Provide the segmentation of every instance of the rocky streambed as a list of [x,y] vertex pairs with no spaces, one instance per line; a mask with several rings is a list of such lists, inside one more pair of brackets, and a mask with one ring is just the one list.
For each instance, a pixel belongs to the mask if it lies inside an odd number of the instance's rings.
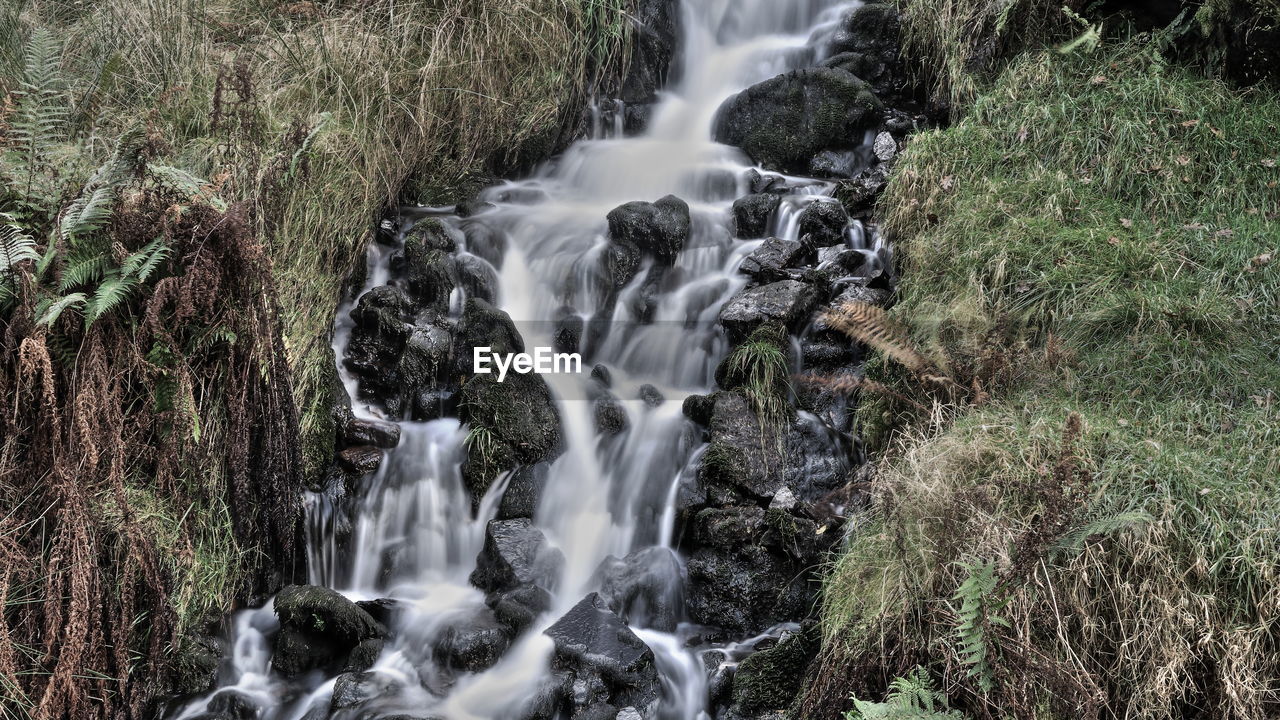
[[[676,3],[642,2],[637,62],[618,100],[598,104],[594,138],[577,143],[526,180],[504,183],[450,208],[406,208],[383,224],[351,303],[340,310],[334,338],[345,400],[337,408],[339,448],[328,480],[308,497],[309,585],[288,587],[262,608],[237,615],[224,659],[172,707],[177,718],[756,718],[788,707],[818,646],[815,628],[820,577],[848,509],[857,505],[862,458],[848,396],[827,384],[797,382],[801,373],[840,377],[860,373],[861,348],[823,323],[823,311],[851,302],[887,305],[893,289],[891,251],[867,218],[906,134],[925,121],[898,64],[897,17],[890,4],[809,0]],[[506,355],[541,347],[582,356],[582,374],[477,374],[476,347]]]

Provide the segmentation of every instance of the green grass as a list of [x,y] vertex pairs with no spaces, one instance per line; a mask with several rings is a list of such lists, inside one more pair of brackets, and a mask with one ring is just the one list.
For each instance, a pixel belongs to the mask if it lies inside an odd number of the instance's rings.
[[[878,439],[888,458],[875,484],[876,508],[856,529],[825,590],[828,662],[870,667],[871,686],[922,660],[943,676],[944,686],[966,709],[1033,717],[1060,717],[1100,708],[1104,717],[1172,718],[1198,707],[1214,716],[1261,717],[1275,713],[1280,586],[1277,582],[1280,452],[1280,278],[1273,257],[1280,248],[1280,104],[1273,94],[1243,94],[1161,63],[1149,47],[1132,42],[1091,54],[1034,53],[1015,61],[955,128],[914,136],[880,206],[902,259],[901,301],[892,314],[909,327],[922,350],[974,388],[966,404],[938,404],[931,418],[876,400],[861,411],[869,424],[892,430]],[[959,562],[995,562],[1010,629],[992,628],[995,690],[985,694],[957,658],[956,609],[947,602],[965,577]],[[878,378],[923,398],[902,372],[880,364]],[[1064,450],[1064,430],[1076,413],[1083,432]]]

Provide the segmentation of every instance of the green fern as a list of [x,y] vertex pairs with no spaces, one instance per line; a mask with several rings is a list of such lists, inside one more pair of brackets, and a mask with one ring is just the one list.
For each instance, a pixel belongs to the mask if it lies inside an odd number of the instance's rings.
[[86,328],[124,303],[138,284],[136,279],[112,274],[105,279],[98,287],[91,298],[84,304],[84,318]]
[[136,252],[128,256],[122,265],[121,272],[124,277],[134,278],[140,283],[145,283],[168,256],[171,249],[164,242],[165,238],[161,235]]
[[86,184],[81,194],[65,208],[58,223],[58,232],[61,239],[74,245],[76,241],[94,234],[109,222],[114,211],[120,187],[129,179],[140,155],[143,136],[141,129],[135,127],[127,131],[118,139],[112,157],[100,166]]
[[994,688],[995,680],[990,658],[997,649],[987,629],[991,624],[1009,628],[1008,622],[996,614],[1008,602],[996,597],[997,583],[994,563],[979,561],[974,563],[958,563],[967,573],[967,577],[958,588],[953,598],[960,606],[957,612],[959,621],[956,631],[958,639],[958,651],[962,662],[970,667],[969,676],[975,678],[982,693],[988,693]]
[[147,164],[147,172],[151,179],[161,186],[189,200],[198,200],[221,212],[225,212],[227,208],[226,202],[215,196],[210,190],[208,182],[182,169],[165,165]]
[[66,292],[73,288],[89,285],[98,282],[108,273],[108,261],[104,255],[96,253],[89,253],[80,257],[72,258],[69,265],[64,269],[58,286],[60,292]]
[[17,292],[18,284],[18,274],[24,271],[19,267],[23,262],[38,261],[39,257],[35,249],[35,241],[14,220],[13,216],[6,213],[0,213],[0,308],[8,308]]
[[12,125],[13,134],[26,171],[26,195],[29,203],[37,185],[35,179],[42,169],[49,166],[54,148],[63,137],[63,128],[68,112],[61,90],[60,64],[61,60],[61,47],[55,36],[44,27],[33,30],[25,49],[23,78],[17,95],[18,102]]
[[76,292],[57,299],[47,298],[38,303],[35,312],[37,324],[52,327],[66,309],[83,306],[86,300],[85,293]]
[[1061,538],[1054,546],[1054,551],[1076,551],[1082,548],[1088,539],[1095,536],[1109,535],[1118,531],[1144,525],[1152,521],[1152,517],[1149,513],[1141,510],[1121,513],[1098,519],[1072,531]]
[[910,674],[892,680],[885,702],[877,703],[861,700],[855,696],[851,698],[855,709],[844,714],[845,720],[963,720],[963,714],[949,708],[946,696],[934,690],[928,672],[918,665]]

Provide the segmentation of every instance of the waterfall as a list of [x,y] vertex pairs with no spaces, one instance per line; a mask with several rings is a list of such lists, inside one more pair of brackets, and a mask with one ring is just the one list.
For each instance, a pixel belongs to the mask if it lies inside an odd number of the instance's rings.
[[[468,582],[509,478],[499,478],[476,509],[460,472],[468,429],[456,419],[401,423],[401,441],[363,483],[347,526],[331,500],[317,493],[306,497],[310,583],[332,587],[353,600],[393,598],[400,608],[391,637],[373,668],[384,691],[358,715],[328,709],[335,681],[318,673],[284,682],[270,672],[268,636],[277,628],[270,607],[240,613],[233,622],[233,654],[216,693],[241,692],[253,697],[263,720],[327,717],[516,718],[551,676],[552,641],[542,632],[595,588],[600,563],[647,547],[674,552],[672,523],[679,483],[705,449],[680,410],[684,397],[714,390],[716,367],[731,348],[715,322],[722,306],[748,283],[737,267],[763,241],[734,239],[731,210],[734,199],[745,194],[752,163],[741,151],[712,141],[712,120],[723,101],[753,84],[814,62],[823,49],[811,40],[859,3],[833,0],[684,0],[681,80],[663,92],[643,135],[624,137],[620,124],[597,118],[593,137],[579,142],[526,179],[502,183],[482,193],[483,209],[463,219],[449,209],[419,208],[415,216],[439,218],[455,231],[461,254],[484,255],[467,242],[479,225],[504,239],[507,249],[497,268],[496,305],[513,317],[528,347],[553,345],[556,320],[567,312],[604,329],[583,342],[591,363],[607,367],[631,431],[603,442],[596,434],[587,373],[546,376],[562,424],[564,451],[552,464],[532,522],[564,556],[551,602],[491,668],[475,673],[441,672],[432,659],[441,638],[453,625],[486,610],[484,594]],[[608,242],[607,214],[623,202],[655,200],[672,193],[690,204],[691,233],[642,319],[637,314],[648,265],[611,299],[596,269]],[[680,634],[637,626],[636,634],[652,651],[664,686],[660,717],[687,720],[707,717],[704,661]],[[799,240],[799,211],[831,193],[830,182],[791,177],[769,230],[777,238]],[[374,243],[369,252],[366,291],[387,282],[393,247]],[[356,379],[339,366],[357,417],[379,418],[380,410],[358,399]],[[348,305],[339,310],[333,345],[340,359],[352,331]],[[208,709],[211,696],[190,701],[173,715],[178,720],[195,719]],[[666,401],[655,405],[639,398],[655,391]],[[860,234],[849,237],[849,246],[867,249]]]

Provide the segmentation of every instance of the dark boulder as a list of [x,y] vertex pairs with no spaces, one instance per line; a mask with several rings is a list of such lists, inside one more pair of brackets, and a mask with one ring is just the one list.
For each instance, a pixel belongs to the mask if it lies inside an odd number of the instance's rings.
[[545,589],[553,589],[564,563],[563,553],[548,544],[544,535],[526,517],[510,520],[493,520],[488,524],[483,548],[477,559],[477,565],[470,577],[472,584],[489,593],[501,593],[522,586],[534,586]]
[[387,634],[386,628],[345,597],[327,588],[292,585],[282,590],[274,599],[274,610],[282,626],[276,637],[272,666],[284,675],[294,675],[317,668],[334,668],[344,670],[363,670],[372,665],[381,649],[382,638]]
[[468,297],[474,297],[492,303],[496,301],[499,280],[495,268],[487,261],[475,254],[460,254],[455,259],[458,283],[465,291]]
[[462,387],[459,411],[460,418],[474,427],[481,427],[495,439],[509,446],[518,462],[533,463],[558,457],[562,449],[562,436],[559,416],[550,391],[544,379],[539,375],[510,372],[503,382],[499,382],[496,373],[475,376]]
[[818,643],[813,639],[815,627],[810,627],[804,630],[784,634],[772,647],[758,650],[739,663],[732,684],[733,711],[745,717],[755,717],[766,712],[784,710],[789,707],[802,687],[805,673],[818,650]]
[[450,295],[459,282],[454,256],[444,251],[427,247],[421,239],[412,236],[406,238],[402,261],[393,265],[401,265],[405,283],[409,292],[423,307],[440,312],[447,311]]
[[610,689],[609,703],[618,707],[626,706],[647,707],[661,696],[661,687],[653,653],[608,606],[599,593],[591,593],[544,632],[555,642],[555,665],[560,668],[573,670],[577,676],[598,675]]
[[671,265],[688,240],[691,221],[689,207],[684,201],[674,196],[669,195],[652,203],[639,201],[627,203],[611,211],[607,216],[610,238],[615,244],[633,247],[664,265]]
[[342,442],[348,446],[356,446],[365,445],[385,449],[393,449],[399,444],[401,433],[400,426],[394,423],[351,417],[344,424],[342,430]]
[[782,485],[782,476],[775,471],[781,462],[781,446],[778,429],[764,428],[746,396],[737,391],[717,393],[709,424],[709,444],[698,471],[699,478],[706,485],[717,485],[737,488],[761,499],[771,498]]
[[629,425],[626,411],[621,402],[610,393],[597,398],[594,402],[594,421],[596,430],[598,434],[609,436],[617,435],[625,431]]
[[207,707],[208,711],[231,720],[256,720],[260,709],[254,699],[247,694],[234,689],[224,689],[217,692],[209,701]]
[[443,221],[437,218],[426,218],[415,223],[411,229],[406,235],[405,245],[415,244],[426,250],[435,250],[447,253],[455,252],[457,246],[453,232]]
[[449,667],[469,672],[478,672],[493,667],[511,643],[508,629],[497,621],[493,613],[485,608],[469,617],[451,622],[448,628],[436,642],[433,648],[437,657],[443,659]]
[[525,585],[490,597],[488,601],[497,619],[514,633],[521,632],[532,624],[540,614],[550,609],[551,597],[547,590],[533,585]]
[[688,395],[682,403],[682,413],[691,420],[701,425],[705,426],[710,424],[715,403],[714,397],[710,395]]
[[384,458],[383,450],[370,446],[357,446],[344,449],[338,453],[337,460],[340,467],[350,473],[363,476],[374,472],[379,469]]
[[549,466],[546,462],[533,465],[525,465],[513,470],[499,505],[496,520],[506,520],[521,518],[532,518],[537,509],[548,478]]
[[769,193],[757,193],[738,199],[733,203],[732,210],[735,222],[736,234],[738,238],[750,239],[764,237],[769,229],[770,220],[777,211],[781,203],[781,195]]
[[376,698],[399,691],[400,684],[386,674],[372,672],[353,672],[338,676],[335,680],[331,703],[332,710],[343,710],[356,707]]
[[410,395],[420,389],[434,387],[437,380],[446,376],[450,368],[450,361],[453,351],[453,339],[451,331],[442,317],[416,325],[407,340],[397,369],[400,380],[400,387],[402,392]]
[[379,286],[362,295],[350,315],[355,324],[345,351],[344,364],[363,379],[375,380],[397,362],[412,328],[409,322],[413,314],[413,304],[409,297],[401,290],[393,286]]
[[733,339],[744,339],[757,327],[766,322],[778,322],[789,328],[794,328],[808,318],[809,312],[819,300],[819,293],[812,285],[796,280],[785,280],[762,286],[745,289],[733,297],[721,310],[719,320]]
[[644,384],[639,388],[638,395],[640,400],[647,406],[651,408],[657,407],[661,405],[665,402],[665,398],[659,390],[652,384]]
[[882,106],[865,82],[843,69],[818,68],[794,71],[752,86],[726,102],[719,110],[715,122],[714,133],[716,141],[740,147],[756,162],[770,169],[796,174],[809,172],[812,157],[823,150],[852,149],[861,144],[864,131],[877,123]]
[[769,283],[785,279],[796,279],[800,273],[790,269],[797,268],[813,257],[812,246],[796,241],[777,238],[768,238],[763,244],[744,259],[739,268],[740,272],[760,282]]
[[831,201],[817,201],[809,204],[799,215],[799,229],[801,237],[808,236],[811,246],[820,247],[842,244],[844,240],[844,230],[849,221],[848,214],[839,202]]
[[629,105],[649,103],[655,99],[657,91],[667,86],[668,77],[681,33],[680,26],[680,6],[677,0],[641,0],[634,5],[634,12],[628,14],[633,34],[631,55],[619,98]]
[[612,611],[633,627],[650,628],[666,632],[674,632],[679,621],[683,599],[682,587],[683,581],[679,562],[668,548],[653,547],[634,551],[622,559],[611,556],[605,559],[597,571],[601,596]]
[[462,317],[457,327],[453,343],[454,373],[469,375],[473,373],[474,351],[475,347],[489,347],[496,354],[522,353],[525,348],[523,339],[509,315],[481,298],[469,298],[465,303]]

